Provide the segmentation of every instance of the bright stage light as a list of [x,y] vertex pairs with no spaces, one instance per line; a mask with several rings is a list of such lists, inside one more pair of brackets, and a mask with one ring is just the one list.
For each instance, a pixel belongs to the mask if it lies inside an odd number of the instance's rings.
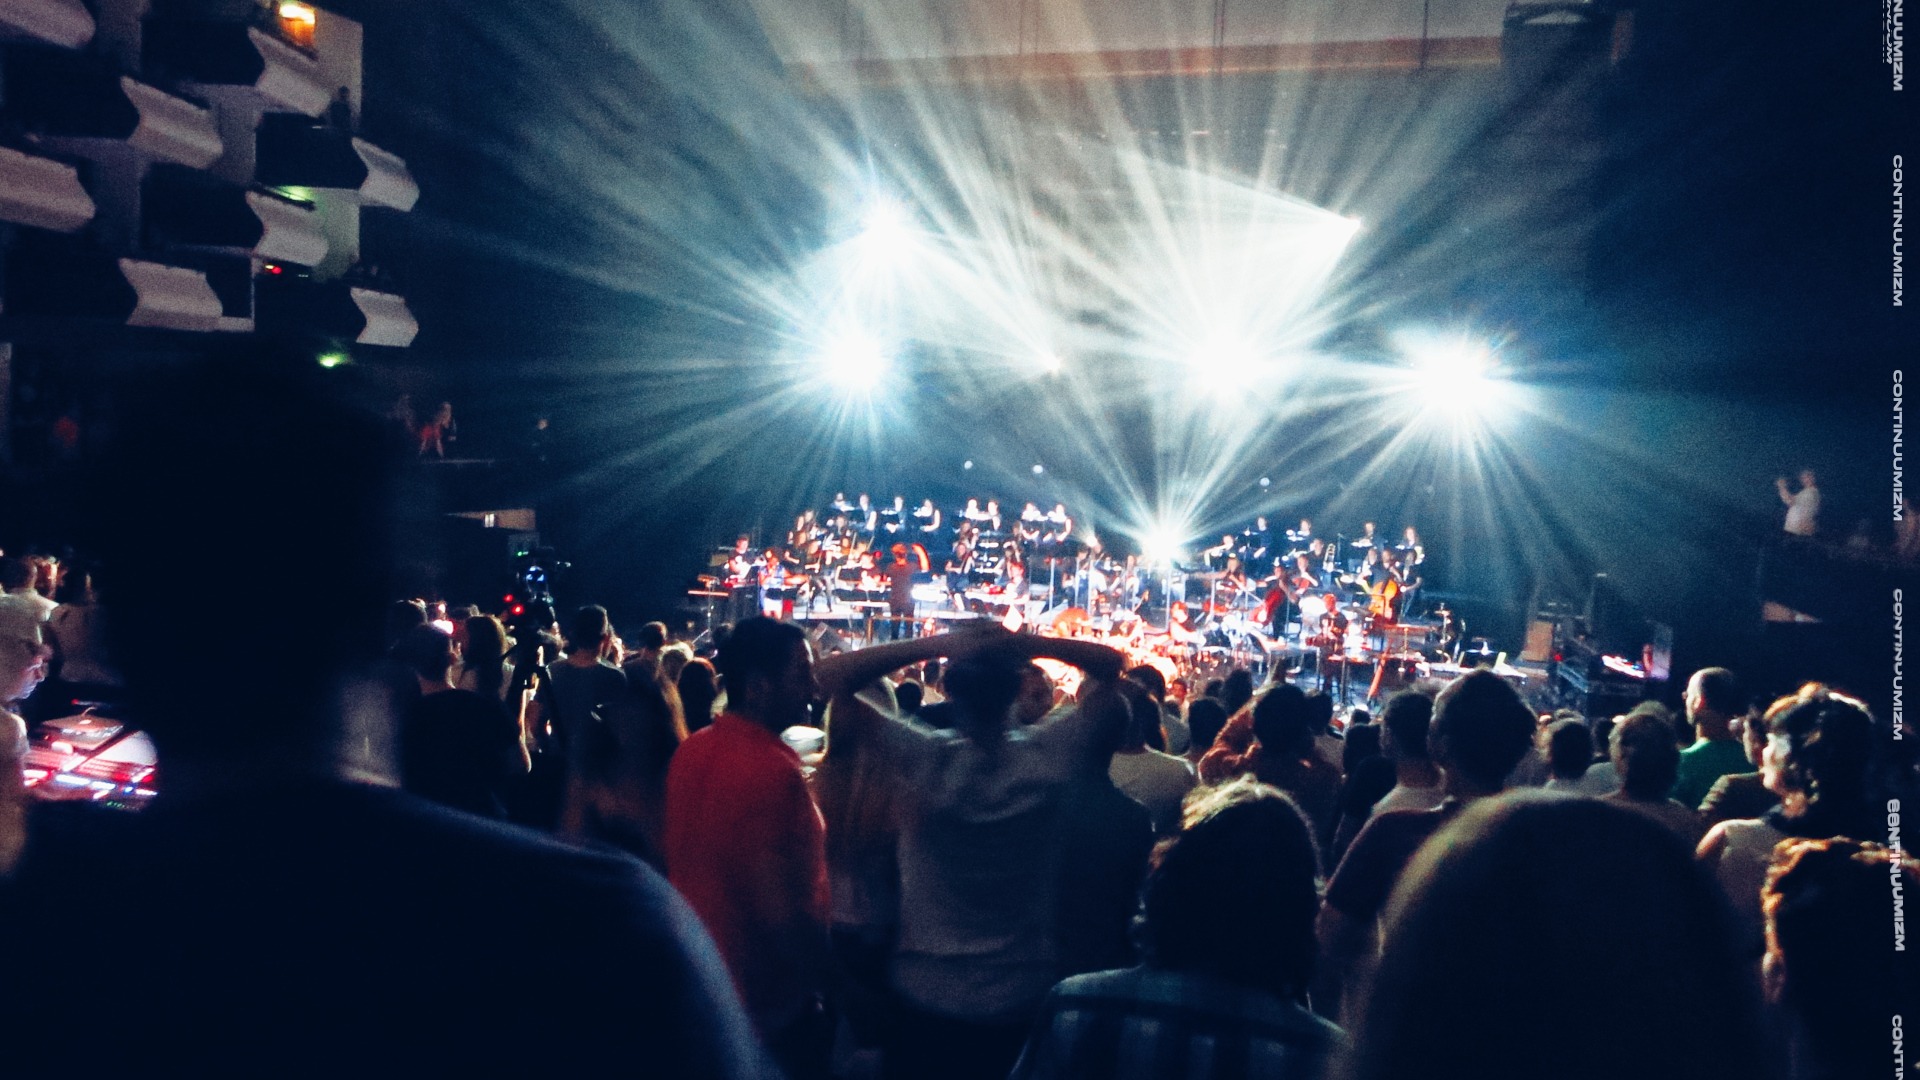
[[1414,333],[1401,333],[1394,337],[1410,369],[1409,390],[1418,397],[1410,403],[1420,412],[1455,418],[1473,417],[1502,398],[1506,385],[1498,376],[1493,349],[1486,343],[1463,336],[1437,337]]
[[1041,352],[1036,358],[1036,366],[1044,374],[1056,374],[1061,371],[1064,365],[1062,359],[1056,354],[1049,352]]
[[1157,566],[1172,563],[1180,557],[1184,540],[1180,530],[1166,525],[1156,525],[1149,528],[1138,537],[1142,561],[1149,566]]
[[1038,476],[1043,475],[1045,471],[1044,465],[1037,463],[1032,466],[1032,470],[1033,475]]
[[1265,359],[1261,351],[1254,343],[1239,335],[1218,333],[1207,336],[1186,355],[1186,365],[1196,373],[1223,377],[1220,382],[1213,385],[1232,387],[1229,377],[1248,374],[1261,366]]
[[822,374],[829,383],[848,391],[868,391],[883,377],[891,362],[888,353],[878,340],[863,332],[849,331],[838,336],[820,353],[819,360]]
[[857,242],[862,253],[869,261],[877,263],[895,263],[911,251],[915,237],[910,216],[900,204],[888,198],[876,198],[868,206],[863,216],[862,229]]

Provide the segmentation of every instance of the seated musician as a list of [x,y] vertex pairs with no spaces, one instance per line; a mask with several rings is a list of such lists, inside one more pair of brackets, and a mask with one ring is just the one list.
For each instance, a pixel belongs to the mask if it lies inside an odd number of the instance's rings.
[[1222,602],[1231,605],[1242,597],[1253,593],[1253,584],[1244,567],[1241,557],[1237,554],[1229,554],[1218,582],[1218,592]]
[[753,614],[757,600],[754,578],[755,559],[751,551],[751,538],[743,534],[737,538],[725,564],[725,582],[729,595],[727,606],[727,620],[734,623]]
[[924,499],[919,508],[914,511],[913,516],[920,521],[919,530],[923,533],[933,533],[940,529],[942,522],[942,514],[930,499]]
[[798,516],[793,529],[789,532],[787,540],[787,549],[803,562],[811,562],[813,554],[817,546],[820,531],[815,525],[814,511],[808,510]]
[[1219,544],[1202,550],[1199,555],[1207,567],[1212,568],[1232,556],[1240,549],[1238,541],[1234,535],[1223,535]]
[[1393,572],[1399,587],[1398,601],[1395,611],[1397,616],[1412,612],[1416,594],[1423,584],[1421,565],[1424,559],[1424,552],[1419,560],[1411,558],[1403,559],[1394,565]]
[[1323,580],[1322,571],[1311,553],[1303,552],[1295,555],[1292,566],[1288,572],[1288,582],[1289,590],[1293,595],[1297,596],[1309,591],[1323,590],[1329,583]]
[[1064,542],[1071,537],[1074,525],[1073,519],[1069,516],[1063,503],[1056,503],[1055,507],[1045,515],[1045,519],[1050,527],[1043,541],[1056,544]]
[[1346,542],[1350,553],[1350,562],[1352,566],[1357,567],[1366,554],[1379,546],[1380,540],[1376,533],[1376,523],[1372,521],[1365,521],[1362,527],[1362,534]]
[[949,557],[944,566],[949,591],[956,600],[963,595],[969,583],[975,562],[975,556],[972,546],[965,537],[963,527],[963,537],[956,542]]
[[1042,534],[1042,526],[1044,519],[1040,512],[1032,503],[1028,503],[1020,519],[1013,523],[1013,538],[1023,545],[1033,545],[1038,543]]
[[1425,560],[1425,551],[1418,533],[1414,526],[1409,525],[1405,529],[1403,542],[1396,546],[1394,550],[1398,553],[1403,561],[1411,565],[1417,565]]
[[758,591],[759,610],[770,617],[792,618],[793,596],[790,588],[790,565],[779,548],[769,547],[763,551],[761,560],[754,568],[754,581]]
[[1333,559],[1335,547],[1319,537],[1313,537],[1308,546],[1309,563],[1314,574],[1319,580],[1321,588],[1328,587],[1337,569]]

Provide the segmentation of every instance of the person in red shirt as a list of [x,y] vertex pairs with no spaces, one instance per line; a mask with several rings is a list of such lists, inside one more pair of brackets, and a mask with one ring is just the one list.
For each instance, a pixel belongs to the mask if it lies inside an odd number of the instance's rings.
[[669,882],[687,899],[716,942],[749,1013],[774,1057],[794,1080],[825,1075],[832,1032],[822,1002],[832,976],[829,893],[822,819],[809,791],[798,756],[779,736],[788,727],[807,723],[814,690],[812,655],[804,633],[794,625],[756,616],[740,622],[718,650],[730,706],[710,726],[691,735],[675,754],[667,778],[665,854]]

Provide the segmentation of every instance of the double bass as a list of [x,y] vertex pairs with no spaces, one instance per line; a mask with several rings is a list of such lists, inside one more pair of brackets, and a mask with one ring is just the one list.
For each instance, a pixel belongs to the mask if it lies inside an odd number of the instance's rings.
[[1401,583],[1397,577],[1390,577],[1378,585],[1363,585],[1368,598],[1368,612],[1370,616],[1370,622],[1391,623],[1397,621],[1399,600],[1402,589]]

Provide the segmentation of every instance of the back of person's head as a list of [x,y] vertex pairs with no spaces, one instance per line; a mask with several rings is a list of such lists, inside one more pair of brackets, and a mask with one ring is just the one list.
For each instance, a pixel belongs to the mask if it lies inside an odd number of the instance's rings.
[[1116,748],[1134,751],[1153,746],[1157,740],[1165,745],[1160,731],[1161,713],[1149,691],[1132,679],[1123,679],[1116,687],[1127,708],[1127,717]]
[[1433,712],[1433,697],[1415,690],[1402,690],[1389,697],[1383,709],[1380,724],[1384,734],[1383,749],[1392,760],[1418,762],[1429,760],[1428,742]]
[[699,730],[711,724],[713,707],[718,696],[716,671],[708,660],[695,657],[684,666],[675,683],[682,703],[684,719],[689,731]]
[[455,651],[451,636],[439,628],[431,625],[422,625],[407,632],[395,646],[391,655],[418,677],[436,683],[446,678],[455,660]]
[[1499,676],[1485,669],[1462,675],[1441,691],[1435,702],[1428,747],[1433,758],[1450,773],[1485,791],[1497,791],[1533,744],[1536,719],[1514,688]]
[[1638,702],[1626,715],[1627,718],[1639,716],[1652,717],[1662,723],[1677,747],[1683,747],[1691,743],[1694,737],[1692,727],[1679,717],[1664,703],[1652,700]]
[[1223,698],[1225,683],[1225,679],[1215,678],[1207,681],[1203,688],[1201,696],[1213,698],[1219,700]]
[[498,661],[507,655],[507,636],[503,624],[495,617],[488,615],[474,615],[465,619],[466,640],[465,659],[471,664],[484,664]]
[[1276,789],[1243,777],[1200,796],[1184,810],[1182,832],[1158,846],[1143,891],[1139,941],[1146,964],[1156,968],[1201,974],[1293,999],[1300,996],[1311,981],[1317,952],[1315,935],[1317,850],[1308,826],[1292,800]]
[[1144,688],[1156,703],[1164,701],[1167,695],[1167,683],[1163,673],[1150,665],[1138,665],[1126,671],[1125,678]]
[[1342,771],[1344,775],[1351,775],[1357,766],[1368,759],[1380,756],[1380,729],[1374,725],[1368,724],[1350,728],[1346,731],[1342,749]]
[[1216,697],[1206,696],[1192,701],[1187,705],[1186,720],[1190,734],[1190,746],[1202,751],[1210,748],[1227,722],[1227,712],[1223,704]]
[[1888,900],[1920,886],[1920,865],[1876,844],[1835,839],[1787,841],[1778,848],[1762,896],[1768,946],[1764,966],[1769,996],[1798,1017],[1813,1075],[1837,1077],[1872,1076],[1883,1072],[1888,1056],[1889,1017],[1911,1009],[1920,998],[1920,961],[1913,950],[1895,950],[1887,939]]
[[1304,693],[1297,687],[1287,684],[1269,687],[1254,704],[1252,719],[1254,733],[1264,752],[1289,757],[1303,757],[1312,752],[1311,708]]
[[1225,678],[1219,696],[1231,716],[1253,699],[1254,684],[1251,672],[1243,668],[1234,668]]
[[1020,689],[1016,697],[1013,713],[1015,720],[1022,724],[1036,723],[1045,717],[1054,707],[1055,688],[1051,679],[1043,668],[1030,661],[1019,665]]
[[1656,716],[1644,713],[1633,713],[1616,727],[1611,736],[1611,752],[1621,780],[1621,790],[1629,797],[1642,800],[1663,800],[1673,786],[1678,771],[1679,751],[1672,738],[1672,728]]
[[495,617],[488,615],[471,615],[462,621],[466,640],[463,655],[467,668],[475,673],[479,692],[496,695],[502,691],[505,676],[503,662],[508,653],[509,641],[504,625]]
[[1745,712],[1749,704],[1745,691],[1737,677],[1731,670],[1721,667],[1709,667],[1696,672],[1690,681],[1690,689],[1696,693],[1702,706],[1730,719]]
[[1077,764],[1077,774],[1083,778],[1095,778],[1097,782],[1106,783],[1112,758],[1124,748],[1137,747],[1134,734],[1143,712],[1158,712],[1145,690],[1122,679],[1114,685],[1117,692],[1085,696],[1072,723],[1085,725],[1088,737],[1081,742],[1082,752]]
[[1614,729],[1624,717],[1621,716],[1603,716],[1595,719],[1593,725],[1593,736],[1598,756],[1603,758],[1610,756],[1611,735]]
[[905,680],[895,687],[895,698],[901,713],[911,716],[918,711],[924,699],[925,689],[921,683],[913,680]]
[[1333,698],[1325,692],[1317,690],[1306,695],[1309,711],[1309,722],[1311,730],[1315,735],[1330,734],[1332,721],[1336,707]]
[[654,678],[637,677],[628,679],[625,695],[601,707],[602,723],[590,726],[588,743],[582,748],[583,769],[590,779],[651,786],[662,781],[673,754],[688,735],[677,688]]
[[0,559],[0,588],[9,591],[24,588],[34,583],[36,568],[23,558],[9,556]]
[[1580,778],[1594,762],[1594,746],[1591,733],[1584,721],[1576,719],[1562,719],[1554,722],[1547,731],[1547,757],[1553,777],[1572,780]]
[[[339,698],[345,680],[372,669],[388,642],[381,632],[389,598],[403,593],[394,576],[398,543],[431,535],[430,528],[402,526],[398,513],[430,500],[397,497],[404,474],[376,416],[343,400],[356,375],[323,371],[306,358],[254,354],[169,366],[121,395],[110,441],[85,497],[95,536],[86,544],[115,575],[115,617],[109,629],[134,711],[167,758],[216,753],[230,760],[263,752],[324,766],[338,759],[342,721]],[[204,564],[210,537],[218,545],[223,575],[285,609],[313,611],[311,616],[275,620],[269,632],[234,633],[231,606],[206,602],[181,592],[181,568]],[[210,669],[206,643],[220,641],[217,669]],[[235,724],[234,707],[267,721]],[[191,524],[181,528],[142,528],[161,521]]]
[[677,682],[680,673],[688,662],[694,658],[694,653],[691,645],[685,642],[674,642],[661,647],[658,668],[659,677],[668,682]]
[[595,604],[581,606],[569,617],[565,630],[566,641],[570,652],[595,652],[612,630],[607,610],[602,606]]
[[658,651],[666,645],[668,638],[667,627],[662,623],[656,621],[643,624],[635,635],[634,643],[637,648]]
[[389,647],[397,643],[411,630],[428,623],[427,609],[423,601],[416,599],[404,599],[391,602],[387,610],[384,640]]
[[766,680],[777,680],[784,675],[797,647],[806,644],[805,633],[796,625],[761,616],[753,616],[739,622],[720,646],[716,657],[718,670],[725,680],[729,698],[736,705],[746,704],[746,699],[756,692],[756,685]]
[[954,660],[945,672],[943,686],[952,708],[950,717],[956,728],[985,746],[993,746],[1004,731],[1011,709],[1022,688],[1026,660],[1014,653],[984,650],[973,655]]
[[1782,742],[1785,752],[1776,762],[1784,809],[1792,816],[1823,802],[1833,807],[1863,797],[1874,751],[1873,719],[1863,703],[1817,684],[1810,684],[1793,695],[1779,699],[1765,713],[1769,739]]
[[1420,850],[1399,881],[1382,920],[1382,951],[1352,1032],[1354,1052],[1345,1080],[1384,1080],[1418,1076],[1529,1080],[1546,1075],[1572,1080],[1696,1080],[1704,1076],[1770,1076],[1751,976],[1719,888],[1678,838],[1651,818],[1605,802],[1526,792],[1477,801]]

